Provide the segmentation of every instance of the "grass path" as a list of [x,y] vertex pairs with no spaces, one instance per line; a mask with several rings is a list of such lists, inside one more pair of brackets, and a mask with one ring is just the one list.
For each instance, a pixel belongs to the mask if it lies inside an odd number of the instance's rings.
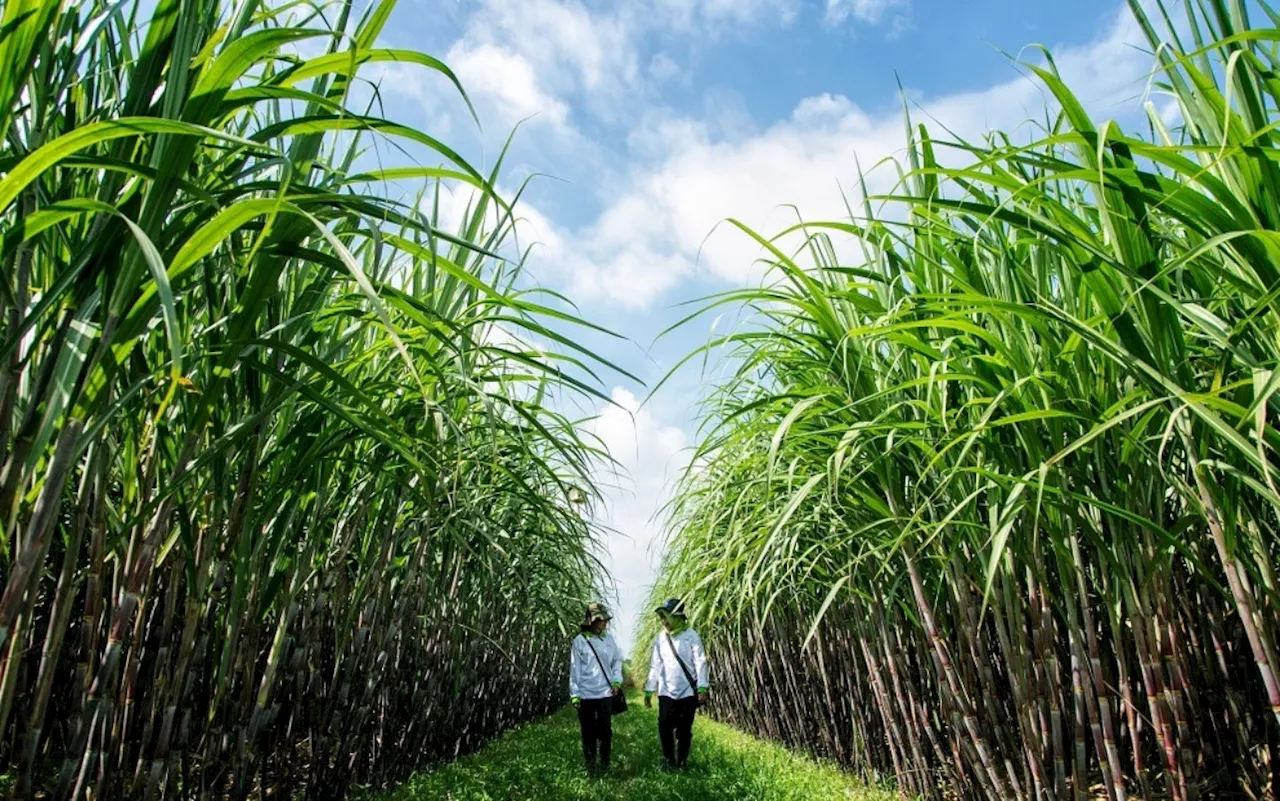
[[829,765],[811,760],[699,716],[696,722],[690,767],[679,773],[662,772],[656,725],[656,710],[645,710],[639,696],[632,696],[629,712],[614,719],[613,767],[605,778],[589,778],[582,765],[576,714],[569,707],[546,719],[508,732],[478,752],[430,772],[420,773],[393,791],[367,794],[362,801],[507,801],[749,801],[808,801],[812,799],[851,799],[855,801],[892,801],[893,793],[867,788]]

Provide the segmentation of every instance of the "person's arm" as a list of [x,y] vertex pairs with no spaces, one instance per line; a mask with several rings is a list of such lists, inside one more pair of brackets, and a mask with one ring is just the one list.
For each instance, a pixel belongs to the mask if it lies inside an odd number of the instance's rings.
[[645,701],[646,705],[650,705],[652,696],[658,689],[659,678],[661,666],[661,656],[659,646],[659,639],[655,638],[651,651],[649,671],[645,689]]
[[610,634],[610,643],[612,647],[612,656],[610,670],[611,685],[616,690],[620,690],[623,681],[622,670],[623,662],[620,649],[615,639]]
[[577,645],[578,639],[576,636],[571,643],[571,649],[569,679],[569,690],[572,704],[576,706],[580,703],[580,695],[581,679],[580,675],[581,667],[581,661]]
[[704,695],[709,689],[708,663],[706,653],[700,637],[696,632],[692,632],[693,667],[693,671],[697,680],[697,692]]

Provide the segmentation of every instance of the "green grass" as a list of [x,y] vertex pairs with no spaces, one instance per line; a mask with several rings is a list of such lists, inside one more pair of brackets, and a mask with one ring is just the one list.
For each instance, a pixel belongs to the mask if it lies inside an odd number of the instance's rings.
[[412,798],[439,801],[538,800],[643,801],[772,799],[778,801],[820,799],[851,799],[855,801],[887,801],[896,797],[893,793],[865,787],[830,764],[799,756],[780,746],[764,742],[700,715],[696,721],[690,766],[682,773],[663,772],[656,727],[656,709],[645,710],[639,696],[632,696],[629,712],[614,719],[614,752],[611,773],[599,778],[587,776],[582,761],[576,714],[569,707],[542,721],[513,729],[478,752],[435,770],[418,774],[393,791],[366,794],[361,801],[407,801]]

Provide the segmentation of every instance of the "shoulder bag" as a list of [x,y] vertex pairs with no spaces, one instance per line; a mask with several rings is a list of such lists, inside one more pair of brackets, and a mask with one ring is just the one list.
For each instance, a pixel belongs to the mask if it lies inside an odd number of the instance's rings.
[[669,633],[663,632],[673,655],[674,656],[691,688],[695,694],[694,696],[697,700],[697,706],[702,706],[705,704],[698,690],[696,679],[680,657],[672,639]]
[[[627,704],[624,692],[620,692],[611,696],[611,710],[612,714],[621,714],[627,712]],[[609,673],[592,644],[588,636],[584,634],[583,639],[591,650],[607,681],[609,681]]]

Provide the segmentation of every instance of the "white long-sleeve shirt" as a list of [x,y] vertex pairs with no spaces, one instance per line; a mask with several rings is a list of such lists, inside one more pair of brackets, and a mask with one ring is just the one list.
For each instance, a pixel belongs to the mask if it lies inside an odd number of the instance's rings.
[[[611,695],[613,684],[622,684],[622,657],[620,649],[611,634],[607,632],[602,636],[579,634],[573,639],[571,649],[569,688],[570,697],[589,700],[606,698]],[[599,663],[593,654],[592,647],[599,656]],[[607,671],[601,670],[601,662]]]
[[[646,692],[676,699],[689,697],[695,694],[698,688],[709,688],[707,657],[700,637],[693,628],[686,628],[677,633],[662,632],[656,637],[651,651],[649,675],[646,685]],[[690,686],[684,671],[675,657],[676,653],[697,682],[697,688]],[[672,645],[676,648],[673,654]]]

